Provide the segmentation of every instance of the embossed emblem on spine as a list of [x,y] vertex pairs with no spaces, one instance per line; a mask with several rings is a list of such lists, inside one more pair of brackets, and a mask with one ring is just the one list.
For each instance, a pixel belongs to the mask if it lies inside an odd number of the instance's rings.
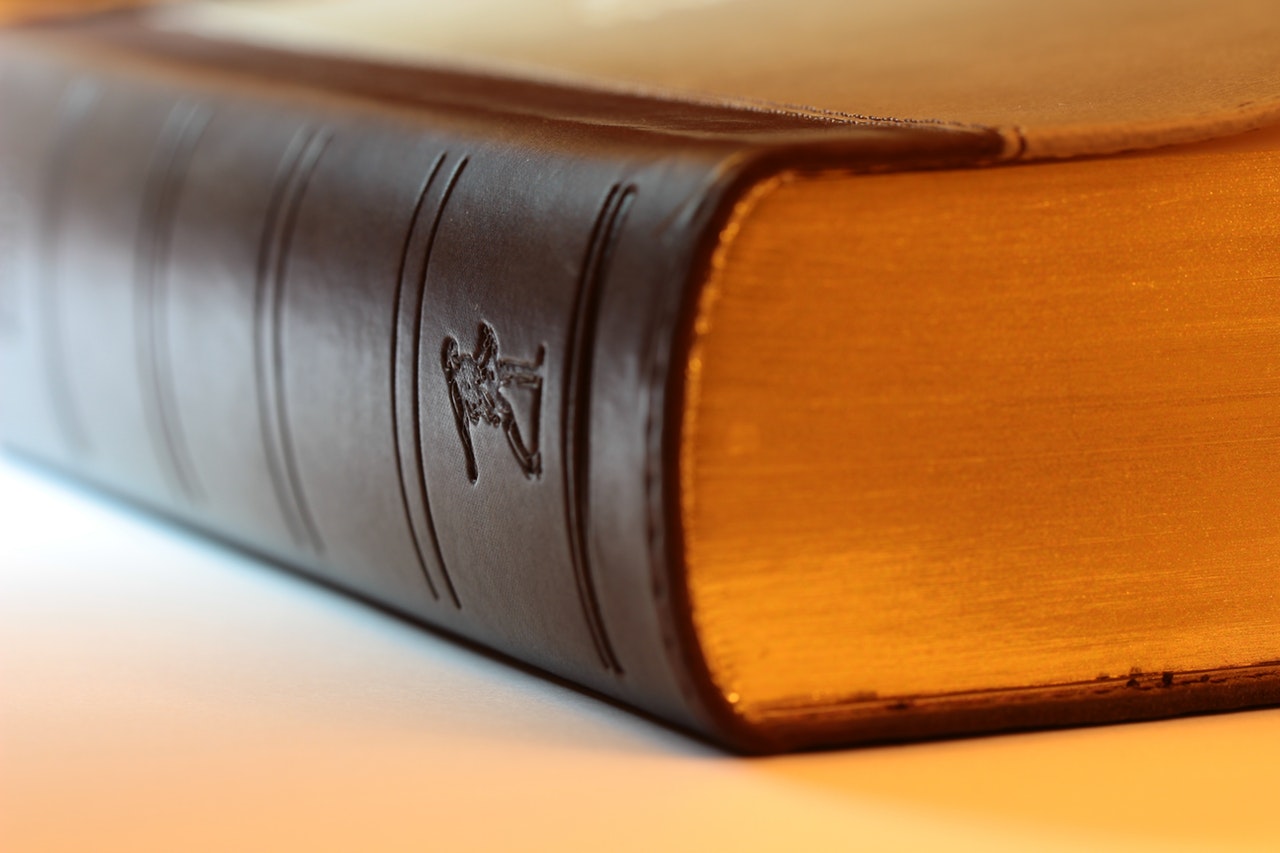
[[[481,321],[474,352],[463,352],[454,337],[446,337],[442,351],[442,365],[449,388],[450,398],[459,436],[463,447],[468,478],[473,484],[479,479],[471,428],[483,423],[501,430],[522,472],[529,479],[540,478],[542,471],[539,437],[543,377],[541,371],[546,349],[540,345],[533,362],[500,356],[497,332],[489,323]],[[514,407],[506,394],[520,390],[527,394],[531,404],[527,442]]]

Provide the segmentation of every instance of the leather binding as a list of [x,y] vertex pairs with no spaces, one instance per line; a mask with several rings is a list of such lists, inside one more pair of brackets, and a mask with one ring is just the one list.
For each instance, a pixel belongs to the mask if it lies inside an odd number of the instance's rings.
[[[766,737],[740,727],[701,669],[682,591],[675,473],[682,361],[693,302],[718,229],[745,188],[782,168],[866,171],[984,164],[1005,156],[1006,138],[982,127],[833,124],[822,117],[717,106],[459,73],[299,55],[154,31],[127,16],[7,32],[0,48],[0,222],[6,228],[0,327],[4,367],[4,438],[14,450],[398,612],[742,750],[769,751],[851,739],[819,721]],[[1041,696],[874,722],[852,736],[876,739],[1115,718],[1152,711],[1128,695],[1082,703]],[[1216,683],[1188,708],[1275,699],[1274,678],[1240,687]]]

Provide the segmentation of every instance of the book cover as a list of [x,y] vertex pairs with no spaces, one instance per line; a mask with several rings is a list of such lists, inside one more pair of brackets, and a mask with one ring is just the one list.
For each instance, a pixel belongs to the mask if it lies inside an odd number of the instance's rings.
[[[5,438],[12,448],[287,566],[736,747],[755,751],[1162,715],[1276,701],[1275,609],[1264,591],[1276,573],[1272,466],[1258,450],[1273,439],[1276,407],[1267,336],[1269,259],[1260,251],[1277,227],[1260,207],[1277,165],[1269,136],[1145,157],[1098,157],[1237,134],[1272,123],[1280,110],[1272,16],[1257,2],[1166,15],[1149,3],[1027,10],[1015,4],[818,6],[800,15],[768,2],[660,6],[480,4],[469,12],[350,4],[207,6],[12,29],[3,36],[3,174],[10,252],[4,277]],[[1169,186],[1188,167],[1203,173],[1198,185]],[[1111,209],[1133,229],[1121,240]]]

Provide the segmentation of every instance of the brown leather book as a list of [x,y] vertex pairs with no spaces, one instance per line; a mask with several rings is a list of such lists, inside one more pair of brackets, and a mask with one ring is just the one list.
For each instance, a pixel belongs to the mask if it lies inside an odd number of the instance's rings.
[[496,0],[447,9],[381,2],[217,4],[12,27],[0,35],[0,329],[4,441],[13,450],[317,579],[746,752],[1154,717],[1280,700],[1280,453],[1280,330],[1276,307],[1280,117],[1280,23],[1268,3],[1238,0],[1170,13],[1165,4],[1081,2],[1062,9],[1012,3],[555,2],[535,7]]

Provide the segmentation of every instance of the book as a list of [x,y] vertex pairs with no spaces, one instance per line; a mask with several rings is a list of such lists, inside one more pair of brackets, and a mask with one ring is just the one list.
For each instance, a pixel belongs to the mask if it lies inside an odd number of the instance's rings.
[[[754,752],[1157,716],[1274,703],[1280,696],[1276,606],[1280,383],[1272,290],[1280,143],[1280,111],[1273,15],[1249,1],[1171,17],[1138,4],[1029,10],[995,0],[967,7],[967,30],[927,4],[849,9],[819,3],[814,18],[773,3],[481,5],[471,12],[346,3],[201,6],[10,29],[0,42],[3,430],[8,447],[296,570],[728,745]],[[1009,80],[1005,57],[974,64],[1013,29],[1022,76]],[[1191,33],[1214,74],[1181,62]]]

